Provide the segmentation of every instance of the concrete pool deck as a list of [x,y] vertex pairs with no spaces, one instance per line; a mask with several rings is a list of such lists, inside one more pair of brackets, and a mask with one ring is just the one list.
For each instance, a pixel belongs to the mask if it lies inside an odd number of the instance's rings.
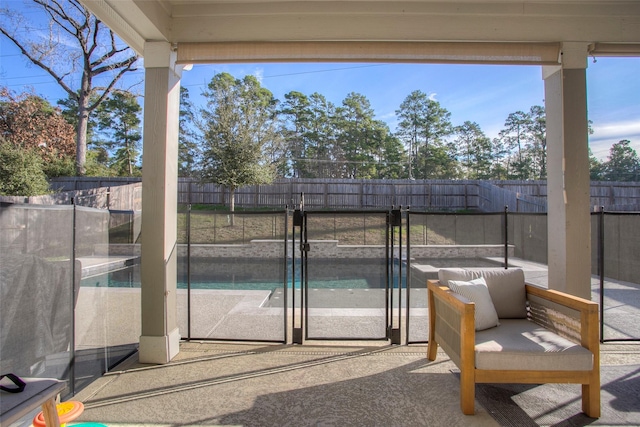
[[[270,291],[222,290],[192,290],[191,303],[191,339],[283,341],[284,337],[284,295],[281,287]],[[385,301],[384,289],[312,289],[308,297],[310,336],[320,339],[343,338],[381,339],[386,336]],[[117,345],[136,342],[140,333],[140,290],[135,288],[93,288],[82,286],[77,307],[77,343],[88,348],[107,342]],[[619,339],[640,338],[640,284],[606,280],[604,300],[605,339]],[[422,342],[428,340],[426,288],[411,288],[408,342]],[[510,258],[510,265],[523,269],[527,282],[546,287],[548,280],[547,267],[541,264]],[[82,265],[93,270],[106,267],[121,268],[131,261],[128,257],[109,258],[81,258]],[[187,337],[187,290],[178,289],[178,321],[183,337]],[[397,305],[398,289],[394,293],[394,322],[406,324],[405,288],[400,310]],[[299,309],[294,313],[288,309],[288,340],[293,336],[292,321],[295,317],[297,327],[302,314]],[[106,319],[113,319],[114,325],[120,316],[125,317],[124,328],[95,327],[104,324]],[[592,300],[600,302],[599,280],[595,275],[592,279]],[[300,290],[296,290],[296,306],[300,306]],[[413,262],[412,269],[418,271],[423,266]],[[488,258],[499,265],[503,258]],[[293,299],[290,290],[289,303]],[[401,342],[407,341],[406,335]]]

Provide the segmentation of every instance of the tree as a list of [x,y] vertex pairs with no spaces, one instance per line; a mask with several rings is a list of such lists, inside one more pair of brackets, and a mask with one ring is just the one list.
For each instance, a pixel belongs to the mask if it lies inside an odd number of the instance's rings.
[[588,148],[589,161],[590,173],[590,181],[601,181],[605,179],[604,163],[597,158],[593,155],[590,145]]
[[178,171],[180,177],[191,177],[195,175],[196,169],[201,153],[197,140],[198,137],[196,131],[193,127],[195,124],[195,108],[189,97],[189,92],[187,88],[181,86],[180,91],[179,133]]
[[409,179],[413,179],[413,163],[417,153],[416,151],[419,143],[420,135],[425,125],[424,118],[426,114],[426,105],[428,101],[427,95],[420,91],[414,91],[401,103],[400,108],[396,110],[396,114],[400,120],[398,127],[398,134],[401,140],[403,140],[408,148],[408,169]]
[[309,97],[311,114],[308,134],[307,138],[309,143],[306,159],[308,162],[312,162],[313,167],[307,167],[310,177],[329,178],[340,176],[341,168],[336,161],[340,156],[340,150],[337,140],[337,132],[335,124],[336,118],[336,108],[334,104],[330,102],[322,95],[316,92]]
[[86,175],[89,176],[104,177],[117,176],[114,170],[110,168],[109,161],[109,155],[107,151],[104,147],[100,147],[87,151],[86,171]]
[[498,137],[493,139],[491,145],[491,149],[493,157],[493,160],[491,168],[491,179],[500,180],[506,180],[509,176],[509,171],[510,155],[509,150],[504,143],[502,138]]
[[532,158],[533,171],[535,179],[546,179],[547,175],[546,162],[547,155],[546,138],[546,115],[544,107],[540,106],[532,106],[528,114],[530,119],[526,126],[529,142],[528,149],[528,153]]
[[285,125],[284,130],[288,148],[288,152],[291,166],[291,174],[295,177],[309,177],[311,174],[309,170],[313,165],[308,162],[308,152],[310,151],[314,141],[310,137],[310,130],[312,114],[311,107],[311,103],[308,97],[302,93],[297,91],[291,91],[284,95],[285,99],[283,106],[279,113],[284,117]]
[[[77,175],[84,175],[87,149],[87,136],[89,116],[109,94],[124,74],[135,69],[134,65],[139,57],[127,46],[118,44],[114,33],[86,9],[79,0],[33,0],[31,4],[36,6],[48,19],[48,26],[39,26],[32,24],[39,21],[33,19],[27,20],[20,13],[5,8],[0,10],[0,15],[4,18],[0,24],[0,32],[17,46],[28,60],[48,73],[77,105],[76,163]],[[94,79],[99,78],[106,78],[106,84],[102,86],[94,85]],[[41,37],[44,32],[47,36]]]
[[140,155],[140,146],[142,138],[139,115],[141,108],[135,96],[127,92],[116,91],[108,98],[100,104],[97,110],[98,128],[106,139],[98,144],[109,150],[115,150],[112,165],[120,176],[130,176],[139,175],[139,170],[136,166]]
[[510,178],[520,179],[525,180],[530,178],[531,172],[530,167],[531,163],[531,159],[523,156],[524,150],[523,146],[527,140],[527,131],[531,122],[531,118],[528,114],[521,111],[517,111],[513,113],[510,113],[504,124],[505,128],[499,132],[499,136],[512,157],[509,161],[507,169]]
[[267,183],[272,182],[274,173],[272,165],[268,163],[264,151],[265,145],[272,144],[277,137],[277,102],[270,91],[262,87],[254,76],[246,76],[242,79],[236,79],[228,73],[220,73],[213,77],[203,95],[207,100],[207,108],[201,110],[203,139],[203,157],[201,175],[202,181],[216,183],[229,189],[230,210],[234,211],[234,195],[236,189],[243,186]]
[[[78,128],[78,105],[75,98],[67,97],[67,98],[58,100],[57,103],[61,110],[61,114],[69,124],[73,126],[74,130]],[[87,136],[86,141],[88,150],[93,142],[94,132],[98,125],[98,121],[94,114],[88,117],[87,128]],[[90,101],[92,103],[98,100],[93,95]]]
[[605,179],[609,181],[619,181],[628,182],[640,180],[640,160],[635,150],[630,145],[630,140],[622,140],[612,145],[607,161],[603,164]]
[[446,177],[448,174],[445,169],[447,164],[451,164],[454,154],[450,152],[449,148],[445,143],[445,138],[453,133],[453,128],[450,119],[451,114],[436,101],[430,98],[422,92],[418,90],[411,93],[401,104],[395,115],[399,118],[398,131],[398,136],[409,148],[409,178],[417,177],[425,179]]
[[5,141],[0,137],[0,195],[13,196],[34,196],[48,193],[49,185],[42,168],[42,161],[39,155],[32,149],[28,149],[20,148],[10,143]]
[[401,141],[389,131],[388,127],[385,126],[381,131],[381,140],[378,148],[380,152],[376,155],[377,159],[377,176],[374,178],[383,179],[398,179],[406,177],[407,158],[405,149]]
[[364,95],[352,92],[343,100],[342,106],[336,109],[336,126],[338,130],[338,143],[341,149],[344,177],[353,178],[371,178],[377,176],[376,167],[376,154],[380,153],[380,150],[388,129],[385,124],[374,119],[375,114],[368,99]]
[[491,175],[491,166],[493,157],[492,152],[491,140],[482,131],[478,123],[467,121],[462,125],[455,128],[457,137],[455,141],[464,175],[465,179],[490,179]]
[[68,159],[75,155],[74,130],[66,121],[58,109],[51,106],[49,102],[35,95],[28,93],[17,95],[5,88],[0,88],[0,134],[6,142],[25,151],[30,151],[38,155],[42,160],[42,167],[47,171],[49,176],[56,176],[74,171],[70,170]]

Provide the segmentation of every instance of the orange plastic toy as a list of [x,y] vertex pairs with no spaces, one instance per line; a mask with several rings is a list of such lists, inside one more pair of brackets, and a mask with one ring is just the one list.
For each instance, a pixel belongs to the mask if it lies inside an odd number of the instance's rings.
[[[83,403],[76,401],[68,401],[57,404],[56,407],[61,426],[61,427],[65,425],[66,423],[74,420],[81,415],[84,409]],[[44,416],[42,411],[34,417],[33,422],[33,427],[46,427]]]

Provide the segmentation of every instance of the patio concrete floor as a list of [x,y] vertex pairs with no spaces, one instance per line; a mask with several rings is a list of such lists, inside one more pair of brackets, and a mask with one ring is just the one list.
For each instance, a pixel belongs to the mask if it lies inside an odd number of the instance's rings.
[[[426,360],[426,345],[409,346],[279,345],[184,342],[178,355],[170,364],[158,366],[140,364],[135,355],[76,395],[74,399],[85,403],[85,411],[77,421],[99,422],[111,427],[160,427],[197,425],[212,426],[488,426],[511,425],[521,426],[554,425],[640,425],[640,398],[637,393],[640,380],[640,344],[603,344],[601,354],[603,372],[602,393],[602,417],[596,421],[580,413],[580,385],[552,385],[530,386],[510,393],[510,402],[491,401],[495,390],[489,385],[476,386],[476,416],[464,416],[459,409],[459,380],[457,368],[441,351],[434,363]],[[630,401],[621,406],[619,393],[611,388],[612,384],[630,382],[634,385],[628,392]]]

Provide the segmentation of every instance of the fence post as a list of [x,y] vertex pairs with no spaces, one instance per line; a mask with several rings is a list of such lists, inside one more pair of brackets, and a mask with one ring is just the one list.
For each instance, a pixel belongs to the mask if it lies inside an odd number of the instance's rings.
[[[191,337],[191,267],[191,227],[190,229],[191,221],[191,202],[187,206],[186,230],[187,236],[187,301],[187,341],[190,341]],[[189,192],[191,187],[189,182]]]
[[598,270],[600,281],[599,286],[600,292],[600,342],[604,342],[604,206],[600,207],[598,226]]
[[261,186],[258,184],[255,185],[254,200],[254,208],[257,208],[258,206],[260,194],[260,190]]
[[[406,213],[406,265],[405,282],[406,296],[405,294],[406,302],[406,314],[405,318],[406,332],[406,344],[409,344],[410,340],[410,305],[411,283],[411,256],[410,213],[410,206],[407,206],[405,211]],[[400,288],[402,285],[402,277],[400,277],[399,286]]]
[[467,185],[465,182],[464,187],[464,191],[465,205],[465,209],[469,209],[468,198],[468,192]]
[[505,205],[504,210],[504,268],[507,269],[508,267],[508,205]]
[[324,206],[325,208],[329,208],[328,191],[328,183],[325,182],[323,185],[324,197]]
[[[79,292],[79,281],[81,277],[81,271],[76,271],[76,259],[77,253],[76,248],[77,226],[76,228],[77,218],[77,212],[75,200],[73,197],[71,201],[73,210],[72,217],[72,237],[71,270],[71,316],[71,331],[76,331],[76,318],[75,314],[76,302]],[[75,385],[76,381],[75,372],[76,357],[75,344],[75,333],[71,332],[70,337],[69,351],[71,357],[69,365],[69,376],[70,392],[75,395]],[[76,288],[76,274],[78,274],[78,288]]]
[[607,188],[609,188],[609,202],[610,206],[614,206],[615,202],[614,188],[613,185],[611,185]]

